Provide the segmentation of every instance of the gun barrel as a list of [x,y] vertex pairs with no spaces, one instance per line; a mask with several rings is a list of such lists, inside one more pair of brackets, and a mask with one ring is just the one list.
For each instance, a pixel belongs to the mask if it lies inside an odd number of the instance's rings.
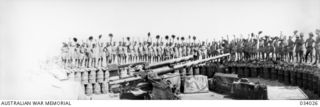
[[228,56],[231,54],[228,53],[226,54],[224,54],[220,55],[205,59],[198,60],[190,62],[184,63],[186,64],[181,64],[175,65],[172,67],[166,66],[150,70],[151,72],[156,73],[156,74],[169,72],[173,70],[179,69],[185,67],[191,66],[203,63],[216,59]]
[[147,62],[145,62],[141,61],[141,62],[130,63],[124,64],[117,66],[120,68],[124,68],[125,67],[138,65],[143,64],[147,64]]
[[121,79],[113,81],[110,81],[109,83],[110,85],[117,84],[125,82],[133,81],[138,80],[143,78],[140,77],[128,77],[130,78]]
[[149,69],[150,69],[163,66],[168,65],[172,63],[176,63],[180,62],[194,58],[194,55],[188,55],[190,56],[180,57],[182,58],[177,58],[165,61],[157,63],[154,63],[149,65],[144,68]]

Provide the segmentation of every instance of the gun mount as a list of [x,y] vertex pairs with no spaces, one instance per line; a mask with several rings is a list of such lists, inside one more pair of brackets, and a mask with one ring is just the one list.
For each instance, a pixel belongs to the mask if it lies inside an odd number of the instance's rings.
[[[173,71],[188,67],[192,67],[201,64],[217,59],[229,56],[230,55],[229,53],[225,54],[224,54],[204,59],[199,60],[195,60],[197,56],[193,55],[179,58],[153,64],[149,64],[144,62],[141,62],[129,64],[119,65],[119,69],[122,69],[127,68],[129,72],[133,72],[132,75],[122,78],[121,79],[121,75],[119,79],[109,81],[109,85],[115,85],[120,86],[118,87],[122,89],[119,89],[121,94],[134,93],[136,93],[132,91],[136,90],[147,89],[142,91],[144,92],[139,94],[142,95],[151,95],[147,93],[154,93],[153,90],[157,90],[158,91],[162,89],[163,89],[164,93],[168,94],[170,94],[166,96],[172,96],[168,98],[164,97],[161,97],[161,99],[177,99],[177,97],[171,97],[176,95],[176,91],[173,91],[172,88],[178,89],[177,85],[170,85],[170,81],[166,80],[168,78],[172,78],[180,76],[179,72],[177,73],[178,72],[173,73]],[[142,97],[145,98],[157,99],[160,97],[151,96],[146,97]],[[154,88],[150,89],[150,85]],[[141,85],[142,82],[145,85]],[[149,87],[149,88],[142,88],[144,87]],[[171,87],[174,86],[176,87]]]

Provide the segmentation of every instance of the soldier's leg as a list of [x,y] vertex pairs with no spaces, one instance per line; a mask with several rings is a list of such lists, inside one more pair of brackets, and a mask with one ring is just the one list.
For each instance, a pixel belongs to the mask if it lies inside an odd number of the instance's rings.
[[311,64],[313,61],[313,57],[314,53],[313,55],[313,49],[311,49],[310,52],[310,56]]
[[302,63],[303,61],[303,51],[301,49],[299,52],[299,62]]
[[318,50],[315,50],[315,60],[314,64],[317,64],[318,60],[318,53],[319,55]]
[[293,52],[290,52],[289,55],[290,58],[289,59],[290,62],[293,62],[294,60]]
[[304,58],[305,59],[304,62],[307,63],[309,54],[310,54],[310,50],[307,50],[305,55]]

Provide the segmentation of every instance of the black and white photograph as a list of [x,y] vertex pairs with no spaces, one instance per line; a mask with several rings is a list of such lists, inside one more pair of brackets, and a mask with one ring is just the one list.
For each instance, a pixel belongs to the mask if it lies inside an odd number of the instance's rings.
[[298,101],[315,101],[305,105],[316,105],[320,99],[320,0],[0,0],[0,100],[57,100],[61,101],[70,100],[188,100],[226,100],[230,101],[239,100],[253,101],[262,100],[298,100],[297,106],[306,104]]

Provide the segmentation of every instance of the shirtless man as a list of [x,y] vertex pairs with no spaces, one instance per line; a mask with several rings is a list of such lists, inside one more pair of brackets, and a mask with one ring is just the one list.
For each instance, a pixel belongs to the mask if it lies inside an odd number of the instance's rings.
[[91,52],[92,58],[91,63],[91,67],[98,67],[98,63],[99,53],[99,46],[98,48],[97,44],[93,44],[92,47]]

